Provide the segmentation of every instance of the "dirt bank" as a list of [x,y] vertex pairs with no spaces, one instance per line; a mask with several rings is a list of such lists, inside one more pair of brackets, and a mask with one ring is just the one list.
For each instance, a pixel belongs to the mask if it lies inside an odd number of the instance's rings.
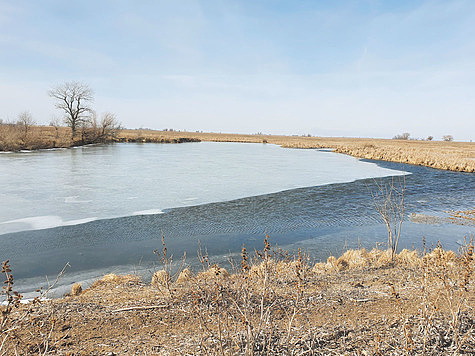
[[245,251],[233,274],[215,266],[208,266],[203,258],[204,272],[194,273],[186,270],[177,277],[159,270],[150,286],[133,275],[125,276],[107,275],[85,291],[75,288],[75,295],[34,305],[24,305],[9,314],[0,339],[0,354],[117,355],[194,355],[289,354],[340,355],[473,354],[475,350],[475,301],[473,245],[469,245],[460,256],[438,248],[422,257],[415,251],[404,250],[393,260],[387,251],[350,250],[338,259],[330,257],[326,263],[311,264],[303,254],[291,258],[266,247],[252,258]]

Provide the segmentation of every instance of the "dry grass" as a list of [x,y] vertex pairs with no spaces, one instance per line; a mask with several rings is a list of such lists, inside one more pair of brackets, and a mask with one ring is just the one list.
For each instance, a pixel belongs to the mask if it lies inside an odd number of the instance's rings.
[[214,280],[216,279],[221,280],[229,278],[229,274],[227,270],[224,268],[214,265],[205,271],[198,273],[196,277],[199,280],[205,281]]
[[468,242],[458,255],[439,247],[428,253],[402,250],[392,262],[390,252],[378,250],[350,250],[338,258],[331,258],[325,263],[311,265],[304,253],[282,261],[267,242],[263,250],[251,257],[243,248],[241,264],[233,274],[213,265],[197,275],[188,270],[181,272],[187,277],[170,280],[171,293],[159,286],[147,285],[134,276],[108,275],[78,295],[50,301],[33,306],[24,305],[12,311],[0,340],[0,354],[61,354],[88,355],[92,354],[229,355],[315,354],[328,355],[358,354],[375,355],[409,355],[472,354],[475,349],[475,303],[473,242]]
[[392,263],[396,263],[400,266],[411,268],[417,267],[421,265],[421,260],[416,250],[409,250],[405,249],[395,256],[396,257],[393,262],[391,250],[385,250],[375,249],[368,251],[364,249],[353,250],[353,249],[348,250],[341,256],[337,259],[333,255],[328,258],[326,263],[317,263],[313,268],[313,272],[318,273],[323,273],[350,270],[358,268],[376,268],[387,267]]
[[151,284],[157,288],[158,289],[163,289],[167,288],[168,284],[170,281],[170,277],[168,273],[164,270],[159,270],[153,274]]
[[187,268],[184,268],[180,273],[176,281],[177,284],[187,283],[189,281],[193,278],[192,272]]
[[450,222],[463,225],[466,224],[471,224],[471,225],[475,224],[475,208],[472,209],[460,211],[448,211],[449,217]]
[[70,295],[73,296],[78,296],[82,291],[82,287],[80,283],[76,283],[72,286]]
[[8,124],[0,124],[0,151],[8,151],[31,150],[60,147],[71,147],[72,143],[70,137],[70,130],[65,127],[58,127],[58,128],[46,126],[31,126],[26,135],[20,125]]

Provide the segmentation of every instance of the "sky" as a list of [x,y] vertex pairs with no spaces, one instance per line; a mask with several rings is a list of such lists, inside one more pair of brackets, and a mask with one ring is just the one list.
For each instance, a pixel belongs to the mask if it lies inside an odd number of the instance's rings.
[[68,81],[78,81],[88,84],[95,92],[94,108],[99,112],[113,112],[124,127],[241,133],[306,134],[321,136],[373,137],[389,138],[407,131],[415,138],[425,138],[431,134],[436,140],[449,133],[457,140],[475,140],[475,0],[436,1],[372,0],[351,1],[263,0],[94,0],[71,1],[57,0],[0,0],[0,119],[14,121],[22,111],[29,111],[38,123],[45,124],[62,116],[47,93],[52,87]]

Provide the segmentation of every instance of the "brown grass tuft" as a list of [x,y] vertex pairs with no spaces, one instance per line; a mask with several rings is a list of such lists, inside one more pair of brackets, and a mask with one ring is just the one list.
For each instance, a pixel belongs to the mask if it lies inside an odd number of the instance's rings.
[[82,292],[82,287],[80,283],[76,283],[72,286],[70,295],[73,296],[77,296],[81,294]]
[[105,275],[102,278],[94,282],[87,290],[96,288],[96,287],[108,285],[118,285],[130,283],[136,283],[140,281],[139,277],[138,277],[134,275],[127,274],[129,275],[120,275],[112,274],[113,273]]
[[413,250],[403,249],[397,256],[396,258],[397,262],[409,267],[416,267],[420,266],[421,262],[421,258],[419,256],[417,251]]
[[180,273],[176,281],[177,284],[185,283],[191,280],[193,276],[191,272],[188,268],[184,268]]
[[230,276],[229,275],[228,271],[224,268],[220,267],[216,265],[213,265],[207,270],[203,272],[199,272],[197,276],[198,280],[219,279],[226,279]]
[[367,267],[369,264],[369,260],[367,256],[367,251],[364,249],[354,250],[350,249],[343,254],[337,261],[337,266],[339,266],[339,270],[346,269],[350,269]]
[[153,286],[159,289],[163,288],[167,286],[170,280],[170,277],[168,273],[164,270],[159,270],[153,274],[151,282],[152,286]]
[[[411,250],[403,249],[396,257],[394,261],[392,261],[390,250],[373,249],[368,252],[365,248],[356,250],[350,249],[337,259],[333,256],[329,256],[326,263],[316,263],[312,270],[315,273],[319,274],[323,273],[368,268],[378,268],[387,266],[393,262],[404,267],[417,267],[421,265],[422,261],[416,250]],[[442,252],[448,256],[454,257],[455,255],[451,250]]]

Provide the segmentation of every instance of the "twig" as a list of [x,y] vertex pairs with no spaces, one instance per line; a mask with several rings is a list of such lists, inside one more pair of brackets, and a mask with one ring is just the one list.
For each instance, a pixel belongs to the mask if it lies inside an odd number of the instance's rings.
[[2,350],[5,342],[9,335],[7,333],[3,340],[1,345],[0,346],[0,352]]
[[365,299],[358,299],[350,298],[352,301],[357,302],[369,302],[374,300],[372,299],[367,298]]
[[54,282],[51,285],[47,277],[46,275],[46,277],[48,285],[48,288],[38,297],[37,298],[38,300],[45,299],[47,298],[47,294],[54,288],[61,278],[66,271],[67,268],[71,266],[70,265],[68,261],[63,268],[57,276]]
[[165,308],[169,306],[167,305],[158,305],[154,306],[143,306],[131,307],[123,308],[111,311],[112,313],[117,312],[127,311],[136,310],[141,310],[156,309]]

